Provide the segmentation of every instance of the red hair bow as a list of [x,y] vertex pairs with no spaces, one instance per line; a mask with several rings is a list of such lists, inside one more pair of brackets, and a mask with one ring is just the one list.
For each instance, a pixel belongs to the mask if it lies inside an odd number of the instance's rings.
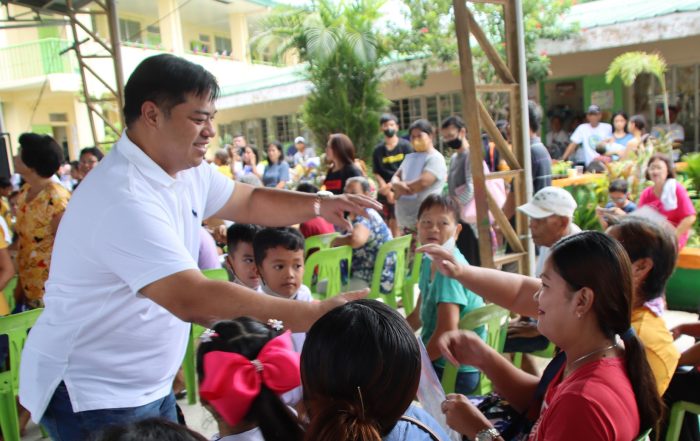
[[209,402],[231,427],[238,424],[248,412],[253,401],[259,395],[262,384],[277,394],[282,394],[300,386],[299,354],[294,352],[291,337],[291,332],[287,332],[271,340],[264,346],[255,360],[251,360],[239,354],[220,351],[213,351],[205,354],[203,359],[205,378],[200,387],[200,397]]

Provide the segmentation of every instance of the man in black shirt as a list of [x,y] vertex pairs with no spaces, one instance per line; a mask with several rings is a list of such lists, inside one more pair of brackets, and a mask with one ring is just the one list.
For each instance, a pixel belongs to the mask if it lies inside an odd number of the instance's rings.
[[374,176],[378,184],[378,200],[384,205],[384,216],[391,230],[393,237],[399,237],[399,230],[394,211],[395,198],[391,188],[391,179],[396,172],[403,161],[406,155],[413,152],[411,145],[407,140],[398,137],[397,134],[399,129],[397,116],[390,114],[383,114],[380,119],[381,129],[384,135],[384,141],[380,143],[375,147],[373,155],[373,166]]

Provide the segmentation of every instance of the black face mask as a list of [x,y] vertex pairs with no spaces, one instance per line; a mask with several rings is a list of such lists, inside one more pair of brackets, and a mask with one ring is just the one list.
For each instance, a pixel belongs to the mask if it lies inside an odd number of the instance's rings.
[[458,149],[461,148],[462,144],[462,140],[460,138],[456,138],[449,141],[444,141],[444,144],[450,148],[454,149]]
[[396,130],[394,129],[386,129],[388,130],[384,130],[384,132],[383,132],[386,137],[389,138],[393,137],[396,133]]

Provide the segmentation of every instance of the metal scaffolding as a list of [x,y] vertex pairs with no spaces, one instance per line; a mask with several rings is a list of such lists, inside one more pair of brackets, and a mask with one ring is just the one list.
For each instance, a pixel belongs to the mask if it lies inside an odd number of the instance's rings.
[[[503,9],[505,28],[505,50],[507,61],[503,60],[475,19],[465,0],[453,0],[460,65],[463,99],[470,151],[470,158],[474,189],[480,257],[483,267],[494,267],[513,262],[518,263],[520,273],[529,275],[534,257],[529,237],[527,218],[516,210],[515,229],[510,223],[503,209],[495,203],[486,186],[486,179],[512,178],[512,189],[507,203],[511,208],[527,201],[532,191],[527,105],[526,82],[521,0],[475,0],[468,3],[490,3],[500,5]],[[485,92],[508,93],[512,148],[508,146],[478,94]],[[488,84],[476,84],[470,35],[474,37],[492,65],[500,82]],[[483,165],[484,156],[481,147],[481,134],[482,128],[495,143],[497,149],[511,170],[484,174]],[[502,256],[494,257],[491,243],[489,210],[503,234],[512,251]]]
[[[121,131],[105,113],[105,106],[116,106],[119,123],[124,127],[123,115],[121,111],[123,107],[123,92],[124,82],[120,48],[120,42],[115,0],[0,0],[6,12],[5,19],[0,20],[0,30],[27,27],[56,26],[67,25],[71,28],[73,43],[68,49],[56,54],[57,58],[73,50],[78,62],[83,98],[88,109],[89,119],[95,146],[112,142],[103,142],[104,134],[100,134],[96,122],[98,117],[109,130],[113,131],[116,137],[120,136]],[[98,59],[111,59],[114,67],[114,80],[105,78],[98,74],[99,70],[91,64]],[[107,40],[96,33],[88,22],[98,16],[106,17],[109,33]],[[100,96],[93,95],[90,85],[95,83],[92,79],[98,82],[108,91]],[[23,12],[13,13],[12,6],[19,6],[25,8]]]

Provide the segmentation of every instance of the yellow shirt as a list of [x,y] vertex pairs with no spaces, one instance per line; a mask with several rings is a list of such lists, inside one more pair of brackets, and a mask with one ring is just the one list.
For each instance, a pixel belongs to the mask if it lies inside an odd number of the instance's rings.
[[[10,229],[13,230],[13,223],[12,214],[8,203],[4,198],[0,197],[0,214],[5,220]],[[12,236],[12,231],[7,232]]]
[[[0,316],[8,315],[10,313],[9,306],[6,299],[4,295],[0,295]],[[0,251],[9,247],[9,243],[6,239],[6,234],[3,226],[0,226]],[[0,225],[2,224],[0,221]]]
[[51,181],[32,201],[26,202],[29,185],[23,186],[18,197],[18,204],[16,224],[16,229],[18,236],[18,250],[17,259],[19,280],[31,307],[41,307],[44,291],[44,284],[48,277],[52,250],[55,237],[51,227],[51,221],[55,216],[64,212],[70,198],[70,193],[64,187],[57,183]]
[[645,347],[646,356],[655,378],[660,396],[664,393],[668,386],[677,366],[680,354],[674,345],[672,336],[663,319],[655,314],[645,307],[642,307],[632,310],[632,326]]

